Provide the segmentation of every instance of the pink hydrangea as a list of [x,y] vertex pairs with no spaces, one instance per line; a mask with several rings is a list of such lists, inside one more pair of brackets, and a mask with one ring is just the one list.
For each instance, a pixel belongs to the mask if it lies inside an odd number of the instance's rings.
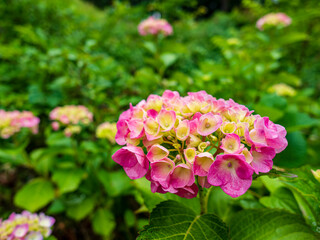
[[178,92],[166,90],[162,96],[150,95],[147,100],[143,100],[135,106],[130,105],[129,109],[121,114],[117,123],[117,133],[115,139],[119,145],[125,145],[112,156],[113,160],[121,165],[131,179],[140,178],[144,176],[151,182],[151,192],[165,193],[170,192],[186,198],[192,198],[198,195],[198,185],[204,187],[219,186],[224,192],[233,197],[237,197],[245,193],[251,185],[253,174],[266,173],[272,169],[274,156],[285,149],[287,145],[286,130],[281,126],[270,121],[269,118],[256,115],[246,107],[231,100],[216,99],[204,91],[190,93],[185,97],[181,97]]
[[11,240],[22,239],[29,240],[27,239],[37,240],[41,240],[45,237],[46,238],[50,236],[52,231],[52,227],[55,222],[55,219],[42,213],[38,214],[33,214],[27,211],[24,211],[20,214],[12,213],[7,220],[1,221],[0,219],[0,240]]
[[67,106],[57,107],[51,111],[49,116],[52,121],[51,125],[54,131],[58,131],[62,126],[64,129],[64,133],[67,137],[71,137],[74,134],[80,133],[81,131],[81,126],[85,125],[89,125],[93,120],[93,115],[85,106],[79,105],[78,106],[74,105],[65,105]]
[[6,139],[17,133],[23,128],[28,128],[31,130],[33,134],[37,134],[38,132],[38,127],[40,120],[38,117],[34,116],[32,112],[26,111],[22,111],[22,112],[15,110],[17,111],[8,111],[0,110],[0,137]]
[[291,18],[284,13],[270,13],[262,17],[257,21],[256,26],[260,31],[264,30],[266,26],[283,26],[285,27],[290,25],[292,21]]
[[157,35],[161,33],[162,34],[166,36],[171,35],[173,32],[172,26],[164,19],[157,19],[152,16],[150,16],[150,17],[142,21],[138,26],[138,30],[141,36],[142,35]]

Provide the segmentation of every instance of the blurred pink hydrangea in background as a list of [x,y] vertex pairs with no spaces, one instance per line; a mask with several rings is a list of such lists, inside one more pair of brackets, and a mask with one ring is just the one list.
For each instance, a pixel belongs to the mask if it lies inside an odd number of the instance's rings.
[[0,240],[14,240],[18,239],[31,240],[41,240],[45,237],[50,236],[52,231],[52,227],[55,222],[55,219],[42,213],[38,214],[33,214],[27,211],[24,211],[20,214],[12,213],[7,220],[0,220]]
[[54,131],[56,131],[60,129],[60,127],[65,127],[64,130],[64,134],[68,137],[72,136],[73,134],[80,133],[81,131],[81,125],[89,125],[93,120],[93,115],[85,106],[79,105],[80,106],[72,105],[65,105],[67,106],[57,107],[50,112],[50,120],[54,120],[51,124],[52,127]]
[[150,17],[142,21],[138,26],[138,30],[141,36],[142,35],[157,35],[161,33],[162,34],[166,36],[171,35],[173,32],[172,26],[164,19],[158,19],[152,16],[150,16]]
[[232,100],[217,99],[203,91],[190,93],[185,97],[180,97],[179,93],[166,90],[162,96],[150,95],[147,100],[142,101],[121,114],[117,126],[116,142],[120,145],[125,145],[112,156],[113,160],[122,166],[129,177],[135,179],[145,176],[151,183],[152,192],[166,193],[170,192],[186,198],[196,197],[198,192],[198,184],[203,187],[218,186],[227,194],[233,197],[237,197],[245,193],[251,185],[253,174],[266,173],[272,169],[274,156],[285,149],[287,145],[285,128],[270,121],[268,117],[263,117],[255,115],[244,106],[237,103]]
[[266,26],[283,26],[285,27],[290,25],[292,21],[291,18],[284,13],[270,13],[262,17],[257,21],[256,26],[260,31],[264,30]]
[[6,139],[17,133],[22,129],[20,128],[28,128],[32,131],[33,135],[38,133],[38,125],[40,121],[39,117],[34,116],[32,112],[26,111],[22,111],[22,112],[15,110],[17,111],[8,111],[0,110],[0,137]]

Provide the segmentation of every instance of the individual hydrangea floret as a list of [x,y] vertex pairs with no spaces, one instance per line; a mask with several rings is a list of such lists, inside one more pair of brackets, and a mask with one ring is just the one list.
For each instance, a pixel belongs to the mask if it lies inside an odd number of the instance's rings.
[[140,35],[144,36],[145,35],[155,35],[162,34],[166,36],[171,35],[173,32],[172,26],[164,19],[158,19],[152,16],[150,16],[150,17],[142,21],[138,26],[138,30],[140,34]]
[[117,123],[117,132],[114,140],[120,145],[125,145],[112,156],[113,160],[122,166],[129,177],[135,179],[145,176],[151,183],[152,192],[166,193],[170,192],[186,198],[196,197],[198,193],[198,186],[208,188],[212,186],[219,186],[224,192],[233,197],[237,197],[245,193],[251,185],[253,174],[266,173],[272,169],[274,156],[285,149],[287,145],[286,130],[281,126],[270,121],[268,117],[263,117],[256,115],[246,107],[231,100],[217,99],[203,91],[189,94],[185,97],[180,97],[179,93],[166,90],[162,96],[150,95],[147,100],[143,100],[135,106],[130,105],[129,109],[121,114]]
[[256,26],[258,29],[262,31],[268,26],[268,27],[273,26],[280,26],[285,27],[290,25],[292,21],[291,18],[284,13],[270,13],[262,17],[257,21]]
[[22,111],[22,112],[15,110],[17,111],[8,111],[0,110],[0,137],[4,139],[6,139],[17,133],[23,128],[28,128],[32,131],[33,135],[38,133],[38,127],[40,120],[38,117],[34,116],[32,112],[26,111]]
[[49,237],[52,231],[52,227],[55,222],[55,219],[42,213],[38,214],[33,214],[27,211],[24,211],[20,214],[12,213],[7,220],[1,221],[0,219],[0,240],[41,240],[45,237]]
[[110,141],[110,142],[114,144],[115,142],[115,136],[117,131],[116,124],[117,123],[114,123],[104,122],[97,127],[96,132],[96,136],[97,138],[106,139]]
[[71,137],[73,134],[77,134],[81,132],[81,127],[84,125],[89,125],[93,120],[93,115],[85,106],[79,105],[78,106],[74,105],[65,105],[67,106],[57,107],[50,112],[50,119],[54,121],[51,124],[52,127],[54,131],[58,131],[62,126],[64,129],[64,133],[67,137]]

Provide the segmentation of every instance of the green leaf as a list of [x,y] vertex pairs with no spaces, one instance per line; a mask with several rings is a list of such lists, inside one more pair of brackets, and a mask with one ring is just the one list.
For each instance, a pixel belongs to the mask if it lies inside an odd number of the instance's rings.
[[286,210],[292,213],[300,214],[300,210],[298,205],[292,193],[289,189],[282,187],[277,189],[272,193],[271,192],[271,196],[265,197],[263,197],[259,199],[260,203],[269,208],[280,209]]
[[207,205],[207,212],[209,213],[213,213],[220,217],[221,219],[225,221],[229,216],[230,212],[232,212],[232,206],[233,198],[230,196],[224,193],[221,188],[217,187],[211,187],[209,190],[207,197],[208,198]]
[[174,200],[192,208],[195,212],[200,213],[200,204],[198,199],[196,198],[190,199],[182,198],[174,194],[168,193],[164,194],[156,193],[152,193],[150,187],[150,182],[147,180],[143,178],[139,179],[137,179],[133,182],[135,187],[136,187],[141,194],[144,201],[145,206],[147,207],[149,211],[150,211],[157,206],[156,205],[164,201],[169,200]]
[[309,37],[306,33],[300,32],[292,32],[284,35],[284,36],[277,39],[278,43],[282,45],[285,45],[297,42],[304,41],[309,39]]
[[276,121],[283,117],[284,113],[283,111],[276,108],[266,106],[258,104],[259,105],[255,105],[255,111],[262,116],[267,116],[269,117],[271,121]]
[[283,187],[285,186],[283,182],[282,184],[282,181],[279,181],[279,178],[271,178],[268,176],[261,176],[260,175],[259,180],[262,181],[265,186],[268,190],[268,191],[272,193],[273,192],[277,190],[278,188]]
[[95,233],[106,236],[110,236],[110,235],[115,227],[116,225],[115,220],[113,214],[109,211],[105,209],[99,208],[95,213],[93,217],[92,223],[93,225],[93,229]]
[[86,199],[79,203],[71,206],[67,209],[67,216],[78,221],[82,219],[88,215],[93,209],[95,205],[95,199],[93,198],[86,198]]
[[279,240],[277,239],[286,240],[307,240],[316,240],[317,238],[311,229],[304,221],[300,216],[283,211],[279,210],[267,209],[258,209],[256,210],[244,210],[233,216],[232,220],[230,223],[230,236],[232,240]]
[[48,181],[44,179],[38,178],[40,179],[34,179],[22,187],[16,194],[14,198],[14,204],[29,211],[33,212],[38,210],[45,206],[54,199],[54,190],[51,182]]
[[22,152],[15,149],[0,149],[0,162],[3,163],[8,163],[8,162],[12,164],[13,165],[20,165],[28,163]]
[[48,214],[57,214],[62,212],[65,211],[65,206],[62,200],[58,199],[57,199],[53,201],[46,212]]
[[98,178],[103,185],[105,189],[109,196],[113,196],[113,197],[121,195],[123,193],[127,192],[131,187],[130,180],[127,176],[123,171],[113,172],[108,172],[104,170],[100,170],[98,173]]
[[278,123],[281,125],[285,126],[288,132],[291,132],[306,128],[313,126],[317,124],[320,124],[320,121],[316,119],[314,119],[310,117],[306,113],[294,112],[286,112],[283,118],[280,119]]
[[179,57],[175,54],[171,53],[165,53],[161,55],[160,58],[162,62],[165,66],[166,68],[170,66],[175,63],[178,58]]
[[57,132],[55,133],[51,133],[47,139],[46,140],[47,144],[50,146],[67,147],[72,147],[72,139],[67,137],[61,132]]
[[320,232],[320,189],[320,183],[316,180],[311,171],[310,167],[306,166],[305,167],[289,170],[298,176],[297,178],[287,179],[282,178],[284,184],[291,189],[299,206],[301,212],[308,223],[313,226],[314,230]]
[[227,227],[224,222],[215,215],[211,214],[197,215],[194,211],[182,204],[175,201],[170,200],[160,203],[152,212],[150,218],[150,224],[144,227],[137,239],[140,240],[149,239],[147,240],[156,239],[174,239],[178,240],[191,239],[195,240],[212,239],[228,239],[228,232]]
[[288,145],[286,149],[282,152],[276,155],[276,156],[273,161],[274,161],[275,165],[283,167],[298,167],[304,164],[306,164],[307,158],[307,143],[303,135],[300,131],[296,131],[298,132],[294,132],[288,133],[286,137],[288,141]]
[[84,171],[80,169],[66,169],[64,170],[58,170],[54,171],[52,178],[53,181],[58,185],[60,193],[61,194],[74,191],[76,190],[81,182],[82,178],[84,174]]
[[143,45],[150,53],[155,54],[157,50],[156,45],[152,42],[144,42]]

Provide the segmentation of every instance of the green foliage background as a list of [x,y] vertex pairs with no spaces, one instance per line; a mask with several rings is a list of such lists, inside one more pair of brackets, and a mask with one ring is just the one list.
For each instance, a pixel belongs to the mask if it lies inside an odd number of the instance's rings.
[[[119,148],[108,141],[95,138],[95,126],[105,121],[116,122],[121,112],[151,94],[161,94],[165,89],[178,90],[182,96],[191,91],[205,90],[217,98],[232,99],[286,127],[288,134],[289,147],[275,158],[274,163],[288,172],[298,175],[298,179],[261,177],[256,180],[248,193],[237,199],[231,199],[217,189],[212,190],[208,196],[208,211],[231,225],[231,236],[236,223],[231,220],[235,213],[245,222],[245,213],[237,213],[242,210],[255,217],[262,210],[271,216],[293,214],[299,215],[296,225],[310,224],[314,232],[319,232],[319,184],[309,170],[320,168],[320,64],[319,57],[320,41],[320,3],[316,0],[291,0],[265,1],[243,0],[241,5],[228,13],[218,12],[206,18],[206,8],[201,6],[197,8],[194,1],[154,1],[132,6],[128,3],[115,1],[103,10],[99,10],[87,3],[76,0],[7,0],[0,3],[0,108],[7,110],[29,110],[42,119],[38,136],[22,133],[9,140],[0,140],[0,216],[5,218],[14,210],[44,211],[58,219],[53,233],[59,239],[134,239],[148,220],[149,213],[158,203],[171,199],[199,210],[198,201],[181,199],[172,195],[151,194],[148,183],[142,180],[132,182],[111,159],[111,155]],[[68,104],[81,104],[89,108],[94,114],[94,123],[78,136],[70,138],[51,130],[48,114],[54,107]],[[173,24],[174,34],[166,38],[138,35],[137,24],[156,11]],[[256,20],[270,12],[284,12],[292,18],[292,24],[288,27],[259,31],[255,26]],[[286,95],[273,92],[272,85],[284,83],[293,88],[296,94]],[[141,240],[148,232],[150,226],[142,231]],[[189,6],[196,10],[184,11]],[[310,183],[314,184],[313,188],[306,188]]]

